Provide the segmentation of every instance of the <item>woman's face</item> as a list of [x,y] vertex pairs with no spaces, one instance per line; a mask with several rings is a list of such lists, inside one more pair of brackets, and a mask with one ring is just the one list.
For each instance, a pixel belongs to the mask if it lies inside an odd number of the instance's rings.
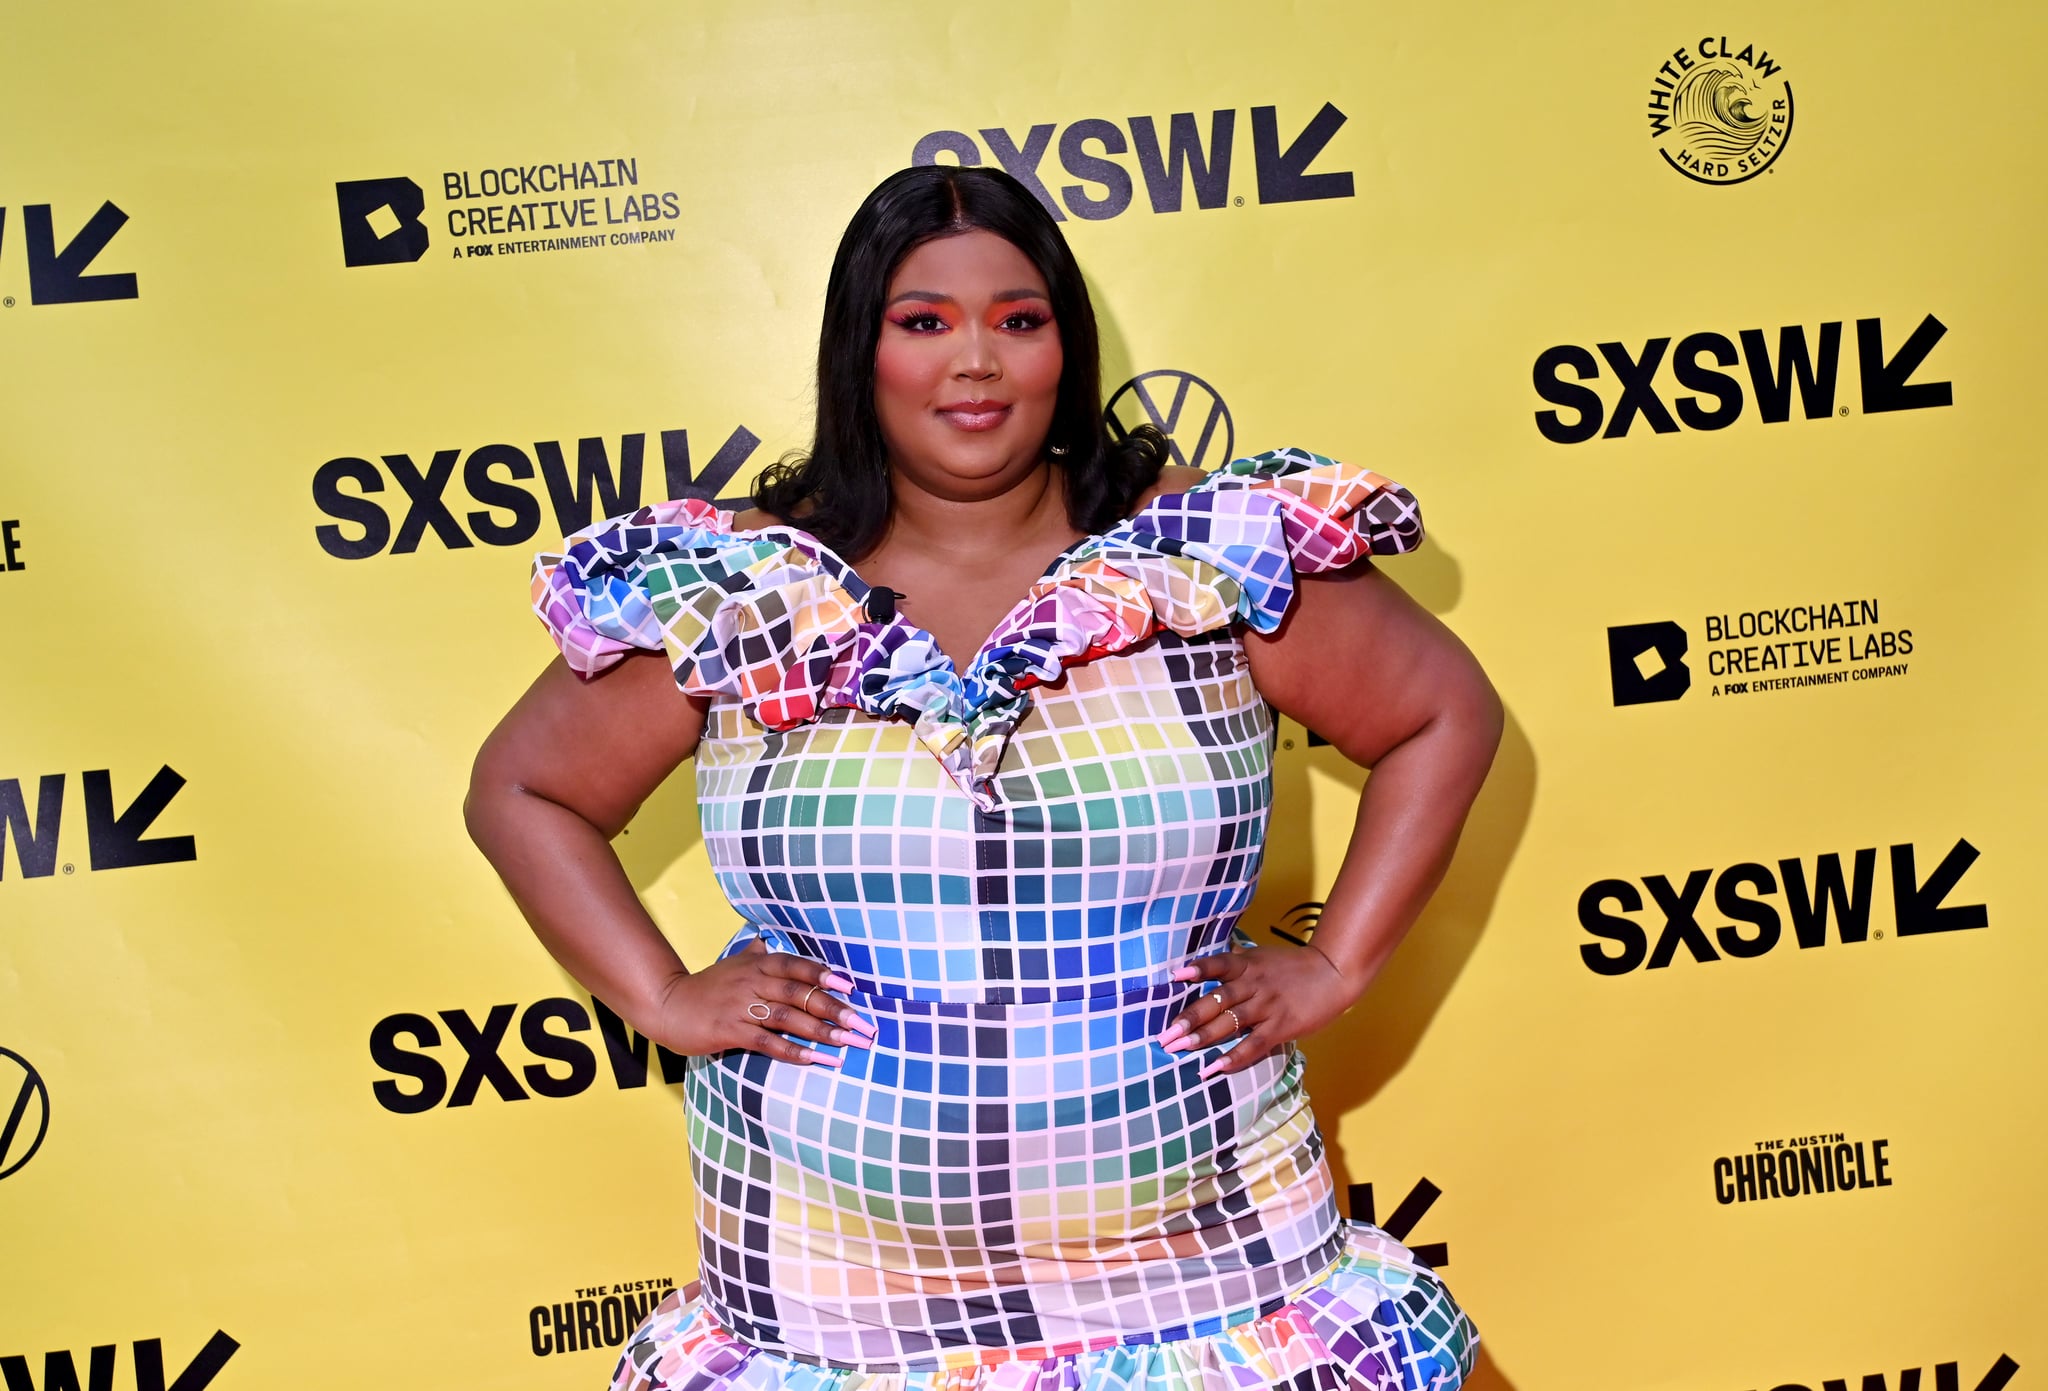
[[888,285],[875,362],[875,405],[889,461],[910,483],[944,498],[966,501],[994,495],[1013,485],[1040,460],[1053,417],[1063,365],[1062,345],[1043,277],[1022,250],[992,232],[975,230],[922,243],[903,260]]

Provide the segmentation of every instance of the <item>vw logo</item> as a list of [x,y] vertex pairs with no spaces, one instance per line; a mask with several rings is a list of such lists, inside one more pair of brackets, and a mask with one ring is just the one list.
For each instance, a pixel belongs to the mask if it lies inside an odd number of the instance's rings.
[[1168,438],[1174,464],[1213,470],[1234,459],[1234,428],[1228,407],[1213,387],[1189,373],[1170,368],[1142,373],[1119,387],[1110,399],[1104,415],[1112,431],[1120,440],[1140,425],[1154,425]]
[[19,1055],[5,1048],[0,1048],[0,1180],[24,1166],[40,1147],[48,1127],[49,1105],[45,1084],[35,1068]]

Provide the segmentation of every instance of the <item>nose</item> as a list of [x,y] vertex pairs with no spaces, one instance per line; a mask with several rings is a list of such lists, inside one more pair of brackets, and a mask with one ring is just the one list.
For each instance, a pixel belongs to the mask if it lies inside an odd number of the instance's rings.
[[956,354],[953,366],[956,378],[980,381],[1000,379],[1002,375],[999,345],[994,331],[979,323],[971,323],[954,336]]

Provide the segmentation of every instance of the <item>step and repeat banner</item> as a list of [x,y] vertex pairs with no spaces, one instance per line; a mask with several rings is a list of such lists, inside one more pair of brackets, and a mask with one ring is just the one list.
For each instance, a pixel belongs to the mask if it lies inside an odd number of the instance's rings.
[[[530,554],[596,518],[669,496],[740,497],[763,465],[806,441],[821,289],[844,220],[882,175],[914,161],[1007,168],[1058,216],[1095,288],[1115,419],[1160,424],[1189,464],[1295,445],[1374,467],[1420,495],[1432,542],[1387,569],[1482,656],[1510,711],[1502,753],[1442,894],[1365,1001],[1308,1047],[1311,1081],[1347,1201],[1441,1267],[1486,1339],[1474,1385],[1494,1391],[1988,1391],[2048,1384],[2043,981],[2044,627],[2040,370],[2043,105],[2030,96],[2048,21],[2024,6],[1147,4],[942,12],[917,4],[11,6],[0,177],[0,613],[9,639],[0,763],[0,1364],[7,1391],[601,1386],[630,1325],[695,1267],[678,1066],[552,965],[464,834],[459,812],[473,750],[552,652],[525,604]],[[1246,928],[1265,940],[1311,936],[1364,778],[1302,728],[1283,726],[1270,869]],[[735,925],[708,875],[685,771],[617,842],[632,879],[689,961],[706,961]]]

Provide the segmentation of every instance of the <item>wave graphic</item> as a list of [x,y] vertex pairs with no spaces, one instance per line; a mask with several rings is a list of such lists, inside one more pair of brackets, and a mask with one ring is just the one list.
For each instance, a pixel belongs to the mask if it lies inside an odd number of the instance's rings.
[[1676,128],[1690,150],[1712,157],[1733,158],[1746,154],[1758,147],[1769,128],[1769,118],[1752,110],[1761,97],[1732,63],[1712,62],[1698,66],[1680,82],[1672,101]]

